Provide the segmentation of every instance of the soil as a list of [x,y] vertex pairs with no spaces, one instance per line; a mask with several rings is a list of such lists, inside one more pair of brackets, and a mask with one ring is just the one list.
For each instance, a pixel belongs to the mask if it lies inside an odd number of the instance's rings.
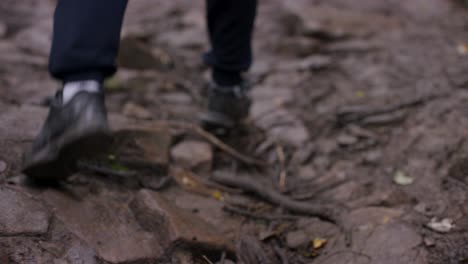
[[[61,86],[48,76],[47,65],[55,0],[1,0],[0,5],[0,182],[0,263],[344,263],[408,263],[455,264],[468,263],[468,47],[468,11],[463,1],[418,0],[409,1],[331,0],[260,1],[254,44],[256,61],[248,75],[253,84],[251,117],[244,126],[222,140],[243,155],[265,162],[267,166],[249,165],[215,146],[212,156],[203,136],[173,124],[196,124],[203,105],[209,78],[200,56],[208,47],[205,29],[203,1],[130,1],[125,20],[119,73],[106,82],[106,100],[112,126],[118,129],[130,124],[156,123],[169,129],[158,130],[159,140],[151,141],[164,151],[152,154],[160,166],[156,180],[147,175],[129,177],[83,172],[62,183],[44,186],[28,183],[20,173],[22,151],[31,143],[47,113],[44,101]],[[229,248],[206,250],[206,243],[164,253],[160,246],[161,233],[146,230],[130,206],[142,187],[157,192],[179,210],[190,213],[208,223],[191,227],[216,229],[234,245],[231,255]],[[253,191],[243,193],[240,186],[225,186],[209,177],[218,173],[244,177],[263,184],[277,194],[310,206],[317,205],[347,209],[335,223],[303,213]],[[174,151],[174,146],[200,146],[196,150],[198,161],[188,159],[183,149]],[[183,175],[173,170],[180,166],[188,167]],[[167,157],[180,151],[181,157]],[[159,181],[169,175],[171,182]],[[187,179],[191,179],[197,184],[187,185]]]

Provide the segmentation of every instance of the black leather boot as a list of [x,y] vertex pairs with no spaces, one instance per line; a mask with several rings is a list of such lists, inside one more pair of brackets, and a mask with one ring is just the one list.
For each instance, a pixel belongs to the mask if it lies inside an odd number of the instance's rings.
[[102,92],[90,92],[82,91],[77,93],[64,105],[62,91],[59,91],[50,103],[50,108],[48,116],[40,132],[34,141],[31,149],[24,154],[23,159],[23,172],[28,176],[37,180],[57,180],[66,178],[75,172],[76,168],[76,162],[83,157],[89,157],[106,149],[108,145],[111,141],[108,128],[107,117],[104,101],[104,96]]
[[221,130],[229,130],[240,124],[245,119],[248,117],[251,104],[251,100],[249,94],[250,86],[246,83],[234,86],[226,86],[212,85],[209,90],[208,97],[208,104],[207,111],[201,115],[201,121],[204,128],[211,131],[216,130],[220,133],[224,132]]

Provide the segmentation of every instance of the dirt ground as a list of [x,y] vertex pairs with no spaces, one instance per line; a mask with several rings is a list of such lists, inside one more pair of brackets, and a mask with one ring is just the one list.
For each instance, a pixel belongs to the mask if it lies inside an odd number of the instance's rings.
[[418,0],[407,1],[343,0],[261,0],[255,34],[255,62],[248,75],[253,84],[251,117],[244,126],[223,139],[229,149],[193,126],[203,106],[208,78],[207,69],[202,63],[200,54],[208,49],[205,28],[203,1],[130,1],[126,16],[117,75],[106,81],[107,101],[111,124],[116,131],[144,126],[145,131],[122,136],[142,141],[142,159],[154,167],[120,168],[84,167],[80,173],[61,183],[42,185],[29,182],[20,172],[22,151],[31,143],[47,113],[46,100],[61,85],[48,77],[47,67],[54,2],[50,0],[1,0],[0,9],[0,263],[217,263],[426,264],[468,264],[468,43],[468,10],[462,1]]

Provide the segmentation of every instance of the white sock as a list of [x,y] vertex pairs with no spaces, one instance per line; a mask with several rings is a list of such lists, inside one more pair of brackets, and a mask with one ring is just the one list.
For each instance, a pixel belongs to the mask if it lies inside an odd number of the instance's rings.
[[63,104],[67,104],[76,94],[83,91],[91,93],[96,93],[100,92],[100,85],[98,81],[92,80],[88,80],[84,81],[78,81],[68,82],[64,84],[62,96],[63,102]]

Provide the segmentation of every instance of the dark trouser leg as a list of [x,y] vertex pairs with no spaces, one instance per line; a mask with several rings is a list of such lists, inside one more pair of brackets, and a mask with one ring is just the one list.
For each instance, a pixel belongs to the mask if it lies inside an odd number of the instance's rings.
[[213,79],[220,85],[238,85],[241,81],[241,72],[246,71],[250,66],[252,62],[252,47],[251,47],[253,28],[257,6],[257,0],[207,0],[206,4],[207,8],[207,21],[209,34],[211,45],[211,51],[205,55],[205,62],[209,65],[213,67]]
[[104,78],[115,73],[116,69],[115,62],[119,45],[121,28],[125,10],[127,4],[127,0],[59,0],[55,11],[52,47],[49,62],[49,70],[52,76],[64,81],[87,80],[92,79],[100,81]]

